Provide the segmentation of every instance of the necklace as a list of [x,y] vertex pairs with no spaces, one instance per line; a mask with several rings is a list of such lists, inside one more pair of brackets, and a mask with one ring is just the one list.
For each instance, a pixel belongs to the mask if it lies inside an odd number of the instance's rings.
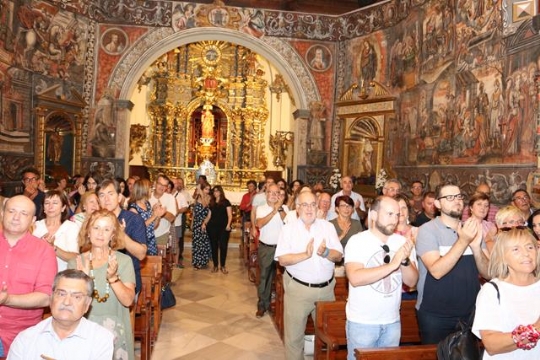
[[93,265],[92,260],[93,256],[91,251],[89,257],[89,264],[90,276],[92,279],[94,284],[93,297],[95,299],[96,299],[98,303],[103,303],[107,301],[109,297],[109,294],[110,286],[108,281],[106,281],[106,285],[105,294],[103,297],[100,297],[97,287],[95,279]]

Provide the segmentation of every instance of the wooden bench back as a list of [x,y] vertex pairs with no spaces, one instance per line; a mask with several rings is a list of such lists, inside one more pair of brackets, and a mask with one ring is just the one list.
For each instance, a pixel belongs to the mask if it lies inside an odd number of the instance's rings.
[[[316,303],[316,319],[315,326],[324,330],[325,333],[334,335],[345,339],[346,314],[345,309],[346,305],[346,301],[320,301]],[[401,310],[400,314],[401,324],[401,334],[400,343],[408,344],[419,343],[421,342],[416,315],[415,304],[416,300],[403,300],[401,303]]]
[[332,334],[336,334],[345,333],[346,319],[345,311],[346,301],[321,301],[316,303],[316,326],[324,329],[325,333]]
[[355,349],[355,354],[356,360],[437,360],[437,345],[410,345],[408,346],[391,347],[381,348],[375,348]]
[[153,256],[147,255],[141,262],[141,276],[146,276],[153,277],[159,274],[160,276],[163,272],[163,258],[160,256]]
[[401,325],[401,334],[400,343],[407,344],[420,343],[421,341],[416,314],[415,303],[416,305],[416,300],[402,300],[401,305],[400,315]]

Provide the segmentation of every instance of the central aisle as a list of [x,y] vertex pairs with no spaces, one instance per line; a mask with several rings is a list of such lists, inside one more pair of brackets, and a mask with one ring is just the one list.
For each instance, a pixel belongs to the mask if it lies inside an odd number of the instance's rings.
[[[239,248],[229,248],[227,263],[229,274],[211,273],[211,262],[209,269],[194,271],[188,258],[184,259],[185,269],[175,269],[173,276],[173,288],[177,301],[176,307],[164,311],[162,324],[152,357],[153,360],[171,360],[176,359],[213,360],[241,359],[245,360],[272,359],[284,359],[284,347],[268,314],[259,320],[255,317],[257,298],[256,286],[248,280],[247,271],[239,257]],[[191,256],[191,248],[185,248],[185,255]]]

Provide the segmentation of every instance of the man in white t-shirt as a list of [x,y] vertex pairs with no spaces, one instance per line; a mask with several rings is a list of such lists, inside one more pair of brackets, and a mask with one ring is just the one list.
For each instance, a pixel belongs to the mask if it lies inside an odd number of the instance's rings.
[[173,223],[175,221],[177,209],[177,205],[174,196],[166,192],[170,180],[165,174],[159,174],[156,179],[154,191],[149,201],[153,208],[155,204],[159,203],[166,209],[166,213],[161,218],[158,226],[155,230],[156,241],[158,245],[167,245],[172,222]]
[[260,281],[258,287],[258,302],[256,316],[258,318],[262,317],[266,311],[270,309],[272,283],[273,283],[276,271],[276,265],[274,260],[274,256],[278,237],[281,230],[286,213],[283,207],[283,198],[280,198],[280,191],[279,186],[273,183],[266,188],[266,204],[256,207],[256,220],[257,226],[260,230],[258,250],[258,260],[260,271]]
[[331,199],[330,210],[328,211],[327,220],[331,220],[337,217],[337,213],[335,211],[335,201],[338,196],[346,195],[352,198],[355,204],[354,209],[355,210],[352,214],[351,218],[361,221],[366,217],[366,210],[363,198],[361,195],[353,191],[353,182],[351,176],[345,176],[341,178],[340,182],[342,190],[333,195]]
[[182,178],[173,178],[174,188],[174,196],[176,200],[177,206],[177,213],[174,224],[178,241],[177,268],[184,268],[183,261],[184,239],[185,218],[185,214],[189,208],[189,200],[190,196],[189,192],[185,191],[184,186],[184,182]]
[[347,277],[349,281],[349,295],[346,308],[347,322],[346,326],[348,350],[348,360],[355,360],[354,349],[361,348],[399,346],[401,329],[399,312],[400,308],[403,283],[411,287],[416,285],[418,276],[413,243],[402,236],[394,233],[398,223],[400,210],[398,202],[389,196],[380,196],[373,203],[370,210],[370,218],[373,225],[370,229],[350,237],[345,250],[345,266]]

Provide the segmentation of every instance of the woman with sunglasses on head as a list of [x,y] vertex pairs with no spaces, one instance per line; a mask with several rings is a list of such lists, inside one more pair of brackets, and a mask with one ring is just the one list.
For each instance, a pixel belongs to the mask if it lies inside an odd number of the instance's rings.
[[[212,254],[213,268],[212,272],[215,273],[220,269],[223,274],[228,274],[228,270],[225,266],[226,261],[228,244],[231,230],[232,218],[232,206],[230,202],[226,197],[223,188],[217,184],[212,190],[212,192],[209,206],[211,215],[207,225],[207,230],[210,241]],[[219,262],[218,259],[218,252],[219,254]]]
[[536,241],[530,229],[520,225],[513,228],[505,228],[497,233],[495,242],[491,255],[488,271],[489,275],[493,280],[489,283],[484,284],[478,295],[476,303],[476,312],[472,332],[482,340],[485,349],[483,359],[540,359],[540,346],[536,345],[540,337],[540,307],[537,302],[540,297],[540,259]]
[[[496,225],[498,230],[512,228],[518,226],[522,226],[526,224],[526,220],[523,214],[520,209],[512,205],[509,205],[498,210],[495,217]],[[486,237],[485,241],[488,252],[490,253],[494,245],[496,238],[495,233],[491,233]]]
[[194,197],[195,201],[193,208],[192,230],[193,234],[192,247],[192,261],[193,269],[196,271],[200,269],[207,268],[209,259],[211,255],[210,241],[208,236],[207,227],[209,221],[211,217],[211,212],[209,207],[211,195],[210,197],[211,186],[203,180],[196,188]]

